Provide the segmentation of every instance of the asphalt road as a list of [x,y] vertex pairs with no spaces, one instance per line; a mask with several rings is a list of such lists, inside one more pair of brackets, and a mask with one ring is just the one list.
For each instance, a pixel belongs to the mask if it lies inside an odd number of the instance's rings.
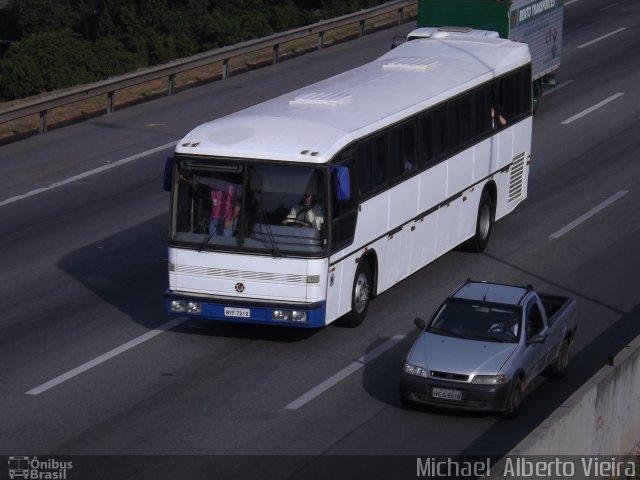
[[[163,164],[173,144],[194,126],[365,62],[387,51],[393,36],[408,32],[414,25],[407,25],[121,111],[0,148],[0,455],[94,455],[95,466],[89,478],[172,478],[187,470],[196,478],[373,478],[400,462],[414,477],[416,456],[504,455],[640,332],[640,225],[640,84],[640,4],[634,0],[575,0],[566,2],[563,61],[555,88],[547,90],[535,120],[529,198],[512,214],[496,224],[489,247],[482,255],[452,251],[375,299],[364,324],[355,330],[332,326],[313,332],[169,319],[163,309],[163,292],[167,285],[166,248],[168,196],[161,188]],[[565,380],[537,379],[527,393],[519,419],[506,420],[494,415],[466,414],[401,407],[397,385],[403,357],[417,333],[412,318],[427,315],[466,277],[534,286],[538,290],[575,295],[579,305],[579,332]],[[128,466],[121,455],[155,456]]]

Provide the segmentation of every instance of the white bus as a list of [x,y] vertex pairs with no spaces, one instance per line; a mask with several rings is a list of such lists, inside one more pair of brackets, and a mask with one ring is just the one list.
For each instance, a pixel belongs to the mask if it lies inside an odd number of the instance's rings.
[[461,243],[472,251],[482,251],[488,243],[493,222],[512,211],[526,197],[531,145],[531,60],[527,45],[482,34],[442,29],[426,38],[404,43],[371,63],[197,127],[179,142],[165,169],[165,188],[171,190],[169,249],[168,253],[169,287],[165,294],[168,313],[208,319],[320,328],[338,319],[350,327],[362,323],[371,299]]

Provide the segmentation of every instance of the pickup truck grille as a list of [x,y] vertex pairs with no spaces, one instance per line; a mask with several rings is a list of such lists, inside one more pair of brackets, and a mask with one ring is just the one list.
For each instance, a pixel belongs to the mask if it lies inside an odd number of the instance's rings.
[[458,374],[454,373],[445,372],[430,370],[430,377],[448,380],[467,382],[469,379],[469,375]]

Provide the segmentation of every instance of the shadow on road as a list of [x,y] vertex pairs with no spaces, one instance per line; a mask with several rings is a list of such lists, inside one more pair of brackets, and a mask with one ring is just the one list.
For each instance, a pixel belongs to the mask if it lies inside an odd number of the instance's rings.
[[[168,285],[167,260],[167,215],[160,215],[140,224],[77,250],[63,258],[59,263],[58,267],[96,294],[105,302],[115,307],[133,321],[150,329],[157,328],[172,319],[165,312],[163,295]],[[189,334],[258,339],[277,342],[294,342],[304,340],[313,335],[316,330],[276,327],[264,325],[247,325],[223,322],[202,321],[187,318],[171,330]]]

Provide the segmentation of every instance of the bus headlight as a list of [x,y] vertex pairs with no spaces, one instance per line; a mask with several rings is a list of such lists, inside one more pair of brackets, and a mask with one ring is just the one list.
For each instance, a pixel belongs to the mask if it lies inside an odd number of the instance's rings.
[[307,313],[303,311],[294,311],[296,310],[292,311],[292,321],[295,322],[299,322],[306,323],[307,321]]
[[304,311],[300,311],[292,310],[294,311],[284,310],[273,310],[272,315],[272,320],[277,321],[284,322],[288,322],[307,323],[307,313]]
[[184,301],[176,300],[172,300],[170,304],[170,311],[176,313],[185,313],[186,311],[186,302]]
[[197,302],[187,302],[187,313],[194,314],[200,314],[202,311],[202,304],[201,304]]
[[169,309],[173,313],[202,314],[202,304],[198,302],[187,301],[181,300],[171,300]]

